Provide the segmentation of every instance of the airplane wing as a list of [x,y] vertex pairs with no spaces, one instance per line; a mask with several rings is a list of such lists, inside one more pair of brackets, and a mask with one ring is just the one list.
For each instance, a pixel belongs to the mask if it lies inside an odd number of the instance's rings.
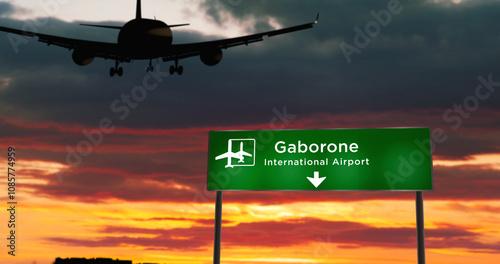
[[112,43],[100,42],[76,39],[68,38],[37,33],[15,29],[0,26],[0,31],[11,33],[23,36],[37,38],[39,42],[45,43],[48,45],[52,45],[61,47],[66,48],[70,50],[76,49],[87,50],[91,50],[94,56],[109,59],[117,60],[121,62],[130,62],[131,59],[119,53],[118,44]]
[[203,52],[207,51],[211,52],[218,49],[225,49],[242,45],[247,45],[251,43],[262,41],[264,36],[270,37],[306,29],[311,28],[318,23],[319,15],[318,13],[315,21],[313,22],[291,27],[244,36],[226,39],[188,44],[174,44],[162,57],[163,61],[179,60],[185,58],[202,55]]
[[222,154],[216,157],[215,159],[217,160],[225,158],[230,158],[234,157],[234,153],[228,152],[223,154]]
[[245,156],[252,157],[252,155],[244,151],[240,151],[238,152],[237,153],[237,154]]

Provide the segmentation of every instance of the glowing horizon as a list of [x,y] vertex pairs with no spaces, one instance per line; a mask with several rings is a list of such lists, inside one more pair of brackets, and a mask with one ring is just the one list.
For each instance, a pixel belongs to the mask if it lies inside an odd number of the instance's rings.
[[[24,185],[24,192],[19,201],[24,216],[19,221],[23,234],[18,240],[24,251],[30,254],[19,258],[27,261],[31,259],[41,264],[47,264],[57,257],[112,257],[135,262],[166,263],[174,260],[182,263],[211,262],[214,208],[213,193],[194,187],[183,188],[184,184],[174,181],[164,186],[156,184],[154,178],[146,178],[137,184],[168,190],[191,193],[191,198],[167,202],[148,200],[129,200],[111,196],[111,188],[109,194],[98,192],[91,196],[74,195],[70,193],[36,194],[41,190],[56,185],[67,185],[74,181],[73,173],[122,173],[118,171],[74,168],[60,183],[56,175],[68,169],[65,163],[40,159],[21,159],[16,166],[24,176],[18,183]],[[222,261],[230,263],[240,263],[244,261],[252,263],[359,263],[363,261],[388,262],[403,262],[416,258],[416,246],[412,246],[415,227],[414,194],[406,192],[397,192],[391,197],[380,199],[371,199],[372,194],[378,196],[380,192],[361,192],[366,198],[359,200],[342,199],[343,194],[358,192],[345,192],[326,194],[340,200],[309,201],[290,199],[268,203],[257,200],[244,203],[242,199],[256,198],[264,192],[225,192],[225,202],[223,206]],[[462,260],[457,257],[476,257],[481,255],[484,260],[494,258],[498,250],[495,245],[499,239],[495,234],[500,227],[489,220],[496,217],[496,208],[500,208],[500,201],[465,198],[452,201],[433,196],[440,186],[437,180],[437,190],[424,193],[427,256],[436,263],[444,263],[452,258],[458,263],[467,263],[467,258]],[[474,159],[446,163],[445,159],[436,158],[435,172],[439,175],[441,170],[469,168]],[[496,154],[477,154],[482,166],[471,168],[486,170],[495,168]],[[443,245],[447,236],[465,239],[460,248],[453,242],[449,248]],[[390,258],[380,258],[379,249],[398,249]],[[374,238],[378,233],[388,233],[389,237]],[[49,249],[41,250],[39,245],[46,245]],[[474,253],[476,247],[484,247],[479,251]],[[76,129],[71,132],[77,135],[80,131]],[[41,126],[52,130],[54,126]],[[136,176],[125,176],[131,180]],[[25,129],[42,127],[38,125]],[[135,134],[141,131],[127,131]],[[471,209],[476,214],[468,214]],[[400,241],[394,244],[393,239]],[[247,198],[237,198],[242,195]]]

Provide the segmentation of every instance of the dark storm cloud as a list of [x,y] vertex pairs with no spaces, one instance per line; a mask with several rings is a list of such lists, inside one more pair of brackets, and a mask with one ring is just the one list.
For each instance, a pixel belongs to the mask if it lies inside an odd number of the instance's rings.
[[15,11],[14,6],[13,8],[12,4],[4,2],[0,2],[0,17],[7,16],[11,14]]
[[[292,93],[297,92],[296,99],[301,94],[301,108],[331,111],[351,111],[355,109],[375,110],[380,109],[432,107],[442,107],[447,104],[459,103],[467,96],[471,94],[476,86],[476,77],[482,74],[498,73],[499,38],[500,32],[493,24],[500,19],[497,15],[500,6],[498,2],[484,1],[454,5],[443,5],[423,1],[413,2],[401,1],[402,11],[398,14],[392,16],[391,22],[380,30],[380,34],[371,40],[370,44],[359,53],[351,55],[352,62],[348,64],[339,47],[342,41],[354,46],[355,27],[364,30],[364,26],[375,18],[369,12],[387,9],[387,1],[308,1],[306,6],[302,1],[286,1],[286,4],[277,4],[273,1],[243,1],[240,5],[229,11],[232,15],[242,19],[271,16],[276,18],[286,26],[319,8],[322,14],[317,28],[296,36],[295,42],[307,36],[310,43],[332,41],[326,48],[331,52],[323,59],[314,57],[314,53],[305,51],[308,45],[301,49],[291,48],[300,51],[299,55],[286,49],[291,45],[283,45],[282,49],[295,56],[305,55],[301,63],[293,63],[297,67],[306,64],[311,67],[310,71],[305,71],[306,75],[314,75],[315,79],[308,87],[294,78],[290,83],[298,83],[303,89],[287,89],[283,101]],[[313,74],[319,70],[329,74],[331,82],[323,82],[325,76]],[[495,100],[482,103],[495,108]],[[206,1],[204,5],[212,5],[219,1]],[[228,12],[227,9],[219,9],[220,12]],[[301,79],[307,79],[300,74]],[[318,96],[316,90],[323,96]]]

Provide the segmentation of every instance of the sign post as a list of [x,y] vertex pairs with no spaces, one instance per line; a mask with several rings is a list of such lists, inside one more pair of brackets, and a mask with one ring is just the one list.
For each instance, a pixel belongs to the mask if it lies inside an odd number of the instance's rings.
[[422,191],[417,191],[416,194],[416,216],[417,238],[417,246],[418,264],[425,264],[425,248],[424,229],[424,225],[423,204],[423,196]]
[[220,264],[222,191],[249,190],[281,191],[286,190],[369,190],[388,191],[399,190],[416,192],[416,208],[418,255],[418,264],[425,264],[425,255],[422,190],[432,190],[432,164],[430,128],[385,128],[383,129],[345,129],[297,130],[253,131],[210,131],[209,144],[207,190],[217,191],[214,254],[214,264]]
[[214,264],[220,264],[220,257],[221,237],[222,207],[222,191],[217,191],[216,194],[216,202],[215,219],[214,250],[214,257],[213,255]]

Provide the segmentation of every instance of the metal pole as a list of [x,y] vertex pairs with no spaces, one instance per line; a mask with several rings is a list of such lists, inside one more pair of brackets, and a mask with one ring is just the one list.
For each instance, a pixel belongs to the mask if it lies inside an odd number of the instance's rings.
[[416,194],[416,216],[417,238],[417,242],[418,260],[418,264],[425,264],[425,250],[424,229],[424,224],[423,203],[423,195],[422,191],[417,191]]
[[221,237],[221,227],[222,205],[222,191],[216,191],[216,200],[215,217],[214,244],[214,248],[213,263],[216,264],[220,264],[220,259]]

